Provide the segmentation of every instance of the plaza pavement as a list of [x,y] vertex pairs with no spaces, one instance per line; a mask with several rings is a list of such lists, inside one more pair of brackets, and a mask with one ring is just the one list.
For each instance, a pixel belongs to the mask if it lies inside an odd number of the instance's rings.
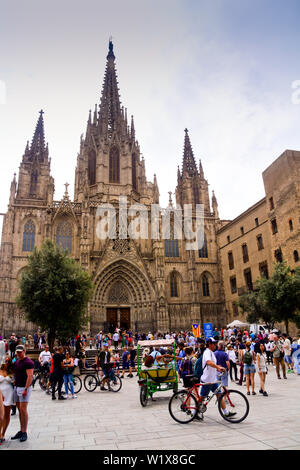
[[[291,450],[300,449],[300,413],[299,400],[300,378],[297,374],[288,374],[288,380],[278,380],[274,368],[269,366],[266,387],[270,397],[264,397],[258,393],[259,387],[258,374],[255,375],[257,395],[248,397],[250,404],[250,411],[246,420],[239,424],[231,424],[222,419],[213,401],[210,403],[203,422],[196,421],[182,426],[171,419],[168,410],[168,399],[170,392],[157,394],[157,401],[148,403],[146,407],[142,408],[139,401],[139,389],[136,377],[130,378],[125,377],[121,391],[117,393],[97,390],[90,394],[83,387],[76,400],[52,401],[50,397],[40,390],[38,384],[32,393],[29,408],[29,417],[28,440],[24,443],[9,440],[19,429],[18,415],[11,417],[11,422],[6,434],[7,442],[1,445],[0,450],[36,449],[130,450],[141,449],[145,450],[166,449],[178,450],[209,449],[235,449],[239,450],[250,449],[286,449]],[[232,383],[231,387],[246,392],[246,387]]]

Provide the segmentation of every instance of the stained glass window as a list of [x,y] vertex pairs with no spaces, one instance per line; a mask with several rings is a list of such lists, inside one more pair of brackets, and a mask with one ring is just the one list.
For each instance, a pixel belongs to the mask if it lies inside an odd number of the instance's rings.
[[71,253],[72,251],[72,228],[70,223],[66,221],[63,221],[58,225],[56,235],[56,242],[57,246],[61,246],[63,248],[67,250]]
[[24,226],[23,239],[23,251],[25,252],[29,252],[33,251],[35,240],[35,225],[32,220],[28,220]]

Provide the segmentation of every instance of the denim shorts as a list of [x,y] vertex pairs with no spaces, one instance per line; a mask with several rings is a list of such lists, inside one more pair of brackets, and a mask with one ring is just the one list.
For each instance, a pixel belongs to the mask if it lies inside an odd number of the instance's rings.
[[256,372],[256,368],[254,364],[249,365],[245,364],[244,365],[244,375],[248,375],[252,373],[255,373]]
[[217,388],[218,388],[219,384],[211,384],[209,385],[203,385],[201,388],[200,396],[203,397],[207,397],[210,391],[214,392]]
[[27,391],[27,393],[25,397],[22,396],[22,394],[25,389],[25,387],[15,387],[14,390],[14,402],[29,402],[29,400],[31,393],[32,390],[32,386],[30,386]]
[[285,354],[284,359],[287,364],[291,364],[293,363],[292,358],[292,356],[290,355],[286,355]]

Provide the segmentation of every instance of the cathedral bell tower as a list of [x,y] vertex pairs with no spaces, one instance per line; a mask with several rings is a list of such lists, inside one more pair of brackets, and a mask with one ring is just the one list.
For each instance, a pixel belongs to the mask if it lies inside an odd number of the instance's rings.
[[19,170],[19,174],[16,197],[15,196],[16,202],[20,202],[36,200],[40,204],[47,205],[52,203],[54,191],[54,181],[50,174],[50,167],[51,159],[49,159],[48,144],[45,143],[43,111],[41,110],[32,141],[30,146],[28,140]]
[[155,189],[155,185],[146,181],[144,160],[141,156],[140,149],[135,133],[134,119],[132,115],[129,124],[126,109],[121,105],[115,63],[115,58],[112,41],[110,40],[101,98],[99,106],[95,105],[93,116],[90,110],[85,137],[81,139],[80,149],[77,159],[77,164],[75,174],[75,201],[80,202],[87,198],[107,202],[112,202],[117,199],[119,195],[127,196],[129,202],[151,203]]
[[192,204],[194,210],[197,203],[198,204],[204,204],[204,214],[210,215],[210,205],[208,189],[208,183],[204,176],[201,160],[199,163],[199,170],[197,167],[194,156],[189,136],[187,128],[185,130],[184,147],[182,167],[181,172],[178,166],[177,179],[177,186],[175,191],[176,197],[176,203],[183,208],[184,204]]

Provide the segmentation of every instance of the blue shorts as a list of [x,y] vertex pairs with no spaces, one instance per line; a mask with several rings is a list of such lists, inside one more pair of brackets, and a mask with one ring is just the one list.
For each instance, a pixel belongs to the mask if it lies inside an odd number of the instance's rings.
[[248,365],[249,364],[244,364],[244,375],[250,375],[248,374],[254,373],[256,372],[256,368],[254,364]]
[[290,355],[286,355],[285,354],[284,359],[287,364],[291,364],[293,363],[292,358],[292,356]]
[[130,365],[133,369],[135,366],[135,361],[134,360],[130,360]]
[[123,361],[122,364],[122,368],[125,369],[129,369],[129,362],[127,362]]
[[217,388],[218,388],[219,384],[211,384],[209,385],[203,385],[201,388],[200,396],[203,397],[207,397],[210,391],[214,392]]

